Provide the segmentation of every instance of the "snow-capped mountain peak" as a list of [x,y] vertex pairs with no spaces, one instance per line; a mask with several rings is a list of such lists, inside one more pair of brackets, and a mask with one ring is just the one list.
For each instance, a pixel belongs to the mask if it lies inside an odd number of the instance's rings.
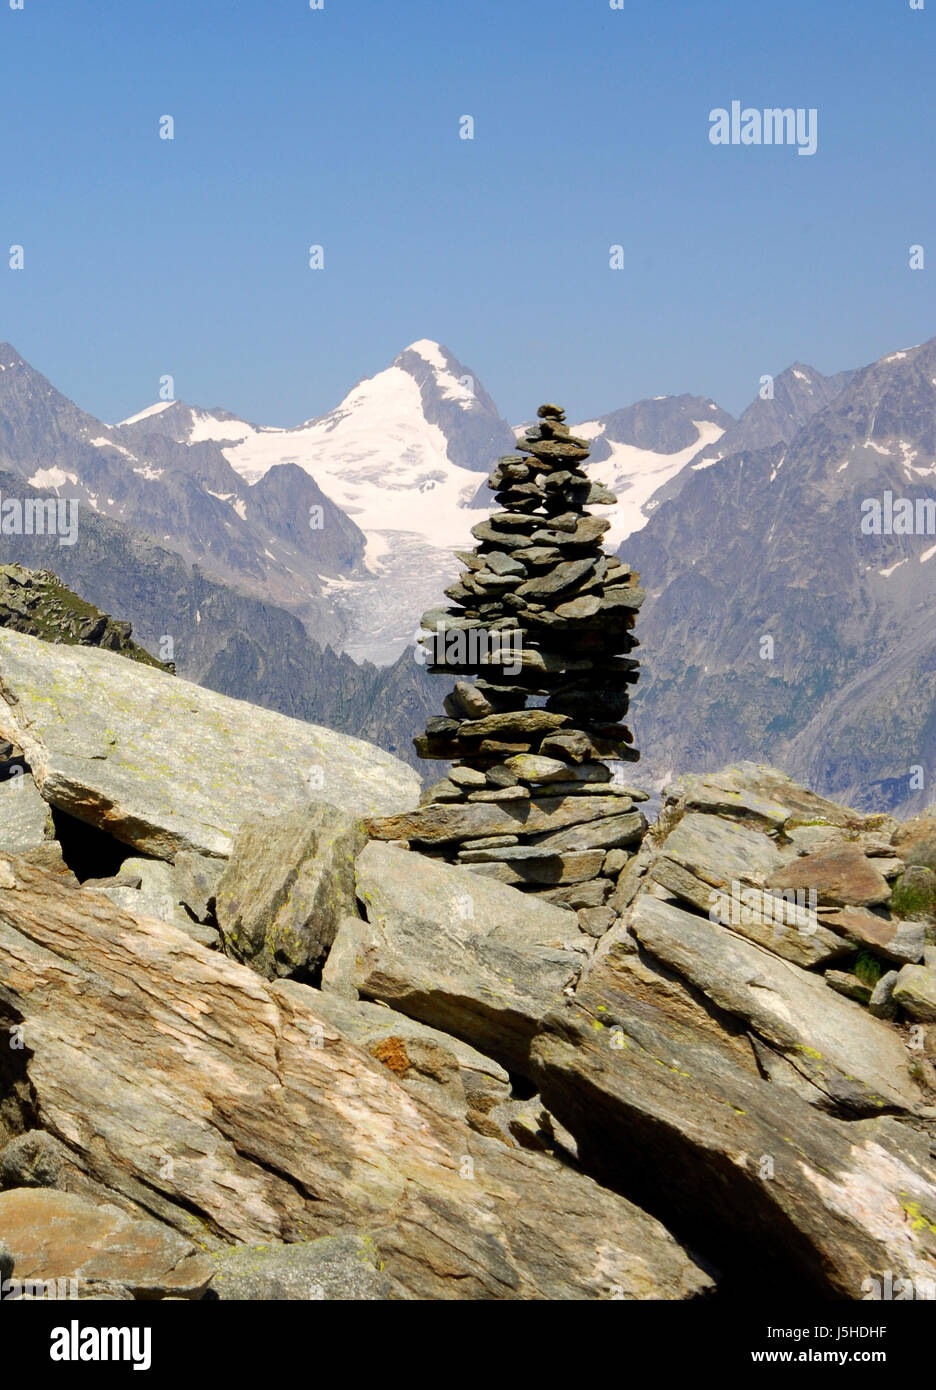
[[393,530],[417,535],[433,546],[448,547],[462,541],[468,528],[463,512],[477,490],[478,472],[490,470],[493,458],[513,446],[513,435],[476,377],[441,344],[422,338],[406,347],[386,368],[358,382],[333,410],[293,428],[260,427],[221,410],[202,411],[175,401],[169,409],[150,408],[124,423],[137,430],[155,430],[183,443],[211,442],[218,446],[237,473],[249,484],[259,481],[277,464],[295,464],[312,476],[326,494],[374,538],[367,557],[375,562],[387,547],[378,537]]
[[425,374],[412,359],[417,357],[430,368],[432,390],[439,400],[452,401],[463,411],[480,410],[484,411],[487,406],[478,400],[478,385],[473,375],[457,362],[449,351],[433,340],[421,339],[409,345],[394,361],[393,366],[398,366],[408,371],[420,381],[421,394],[425,400],[427,394],[423,389],[427,382]]
[[160,401],[129,417],[119,422],[117,427],[131,426],[162,412],[167,409],[172,407],[175,403],[174,401]]

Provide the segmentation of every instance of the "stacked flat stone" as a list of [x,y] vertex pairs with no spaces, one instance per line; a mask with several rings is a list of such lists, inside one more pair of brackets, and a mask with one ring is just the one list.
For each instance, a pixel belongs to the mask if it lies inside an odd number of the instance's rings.
[[[643,815],[632,807],[647,794],[615,783],[605,760],[636,760],[639,756],[623,719],[628,709],[628,686],[638,679],[633,626],[645,593],[638,587],[639,576],[601,546],[608,522],[587,512],[591,505],[613,505],[615,496],[583,472],[588,442],[570,434],[562,408],[549,403],[538,410],[538,423],[517,440],[517,453],[500,458],[487,484],[495,491],[498,510],[471,530],[478,542],[473,552],[455,552],[465,567],[458,581],[445,591],[452,605],[426,613],[421,624],[440,661],[429,670],[461,677],[444,702],[445,716],[431,719],[415,744],[422,757],[455,761],[447,778],[430,788],[423,800],[425,835],[416,822],[407,837],[413,846],[577,909],[603,906],[623,865],[647,827]],[[505,647],[458,663],[457,640],[443,653],[441,634],[500,634]],[[438,836],[441,814],[448,828]]]

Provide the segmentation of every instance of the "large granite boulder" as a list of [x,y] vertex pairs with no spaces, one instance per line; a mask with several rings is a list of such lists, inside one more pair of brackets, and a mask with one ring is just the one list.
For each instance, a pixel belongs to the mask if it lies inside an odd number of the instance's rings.
[[632,932],[651,955],[705,995],[715,1006],[744,1021],[834,1102],[862,1113],[878,1113],[883,1109],[913,1110],[925,1102],[910,1074],[910,1060],[902,1038],[884,1022],[870,1016],[861,1006],[829,990],[822,977],[797,967],[717,924],[646,893],[636,898],[630,918]]
[[383,1001],[398,1011],[465,1040],[509,1068],[523,1068],[528,1046],[542,1016],[572,989],[594,940],[580,930],[575,914],[472,872],[373,841],[357,861],[357,890],[368,920],[362,924],[344,922],[335,947],[341,952],[344,932],[353,937],[354,985],[362,996]]
[[359,821],[332,806],[320,803],[298,808],[283,815],[242,825],[235,840],[232,855],[218,886],[216,900],[217,919],[228,953],[268,978],[299,974],[308,975],[324,962],[343,915],[355,910],[355,858],[367,841]]
[[[717,1007],[747,1023],[834,1104],[872,1113],[884,1105],[913,1109],[922,1102],[900,1035],[866,1012],[875,979],[893,964],[918,963],[923,953],[927,929],[901,907],[899,887],[911,874],[930,875],[928,868],[903,866],[892,842],[894,823],[887,816],[865,815],[832,803],[770,768],[745,763],[714,773],[683,778],[665,791],[660,817],[620,876],[610,902],[648,953],[712,1000]],[[867,992],[849,974],[868,955],[873,975]],[[829,995],[836,984],[848,984],[849,999]]]
[[[323,1236],[368,1235],[401,1293],[413,1298],[685,1298],[710,1289],[712,1281],[657,1219],[548,1155],[507,1148],[406,1089],[387,1066],[348,1040],[314,1005],[314,993],[289,982],[267,982],[245,967],[205,949],[165,922],[128,916],[98,894],[86,893],[20,858],[0,864],[0,1028],[20,1027],[25,1046],[18,1056],[35,1123],[59,1137],[83,1172],[127,1203],[210,1251],[227,1245],[290,1244]],[[535,936],[549,934],[553,910],[540,903],[541,925],[525,933],[535,956]],[[48,1189],[29,1189],[30,1198],[49,1196]]]
[[607,978],[599,988],[584,984],[573,1006],[550,1019],[531,1047],[532,1068],[545,1104],[577,1141],[581,1161],[593,1172],[657,1212],[664,1210],[694,1248],[716,1252],[725,1269],[744,1272],[747,1288],[739,1284],[732,1293],[744,1296],[756,1269],[758,1297],[812,1294],[858,1300],[865,1280],[893,1270],[895,1277],[932,1280],[936,1275],[936,1183],[925,1137],[889,1118],[847,1123],[821,1113],[789,1088],[763,1079],[678,1007],[609,988]]
[[906,864],[924,867],[936,872],[936,814],[931,810],[902,824],[894,831],[892,842],[895,851]]
[[936,969],[918,965],[908,964],[903,966],[899,973],[892,992],[891,997],[911,1018],[928,1022],[936,1022]]
[[0,636],[0,735],[21,746],[45,801],[79,819],[101,828],[147,855],[170,860],[182,850],[226,858],[238,828],[247,819],[265,818],[323,800],[355,816],[381,814],[417,803],[419,788],[417,775],[392,755],[360,740],[238,701],[101,649],[50,644],[2,629]]

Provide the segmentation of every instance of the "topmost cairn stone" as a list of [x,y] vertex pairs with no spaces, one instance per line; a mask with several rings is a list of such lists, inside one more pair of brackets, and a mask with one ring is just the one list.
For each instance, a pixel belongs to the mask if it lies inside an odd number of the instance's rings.
[[478,678],[472,683],[460,678],[444,702],[446,717],[432,718],[414,742],[421,757],[456,760],[450,792],[439,799],[523,799],[537,783],[563,782],[562,794],[592,790],[612,777],[603,759],[637,760],[632,734],[622,722],[628,707],[627,687],[638,679],[638,661],[629,655],[638,643],[632,632],[644,596],[635,573],[601,546],[609,521],[589,514],[589,506],[615,504],[615,496],[584,473],[588,442],[571,434],[558,404],[540,406],[537,421],[517,442],[518,453],[501,457],[487,484],[495,491],[498,510],[471,529],[478,542],[473,552],[455,552],[465,566],[459,580],[445,591],[453,606],[428,612],[421,620],[430,671]]

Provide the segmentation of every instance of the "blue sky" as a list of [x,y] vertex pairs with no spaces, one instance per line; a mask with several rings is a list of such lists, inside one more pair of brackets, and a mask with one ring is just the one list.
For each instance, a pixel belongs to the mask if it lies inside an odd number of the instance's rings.
[[[604,0],[331,0],[316,12],[303,0],[25,0],[21,12],[0,1],[0,73],[4,98],[0,222],[0,334],[88,411],[114,421],[155,400],[159,376],[171,372],[180,399],[226,407],[260,423],[291,424],[332,408],[357,379],[378,370],[412,339],[438,338],[475,372],[510,419],[526,418],[542,399],[558,399],[580,419],[659,393],[704,393],[737,414],[756,392],[759,377],[801,358],[830,373],[936,335],[936,179],[936,0],[915,12],[906,0],[789,0],[775,6],[722,0],[630,0],[617,12]],[[817,107],[820,144],[811,158],[788,147],[715,147],[708,142],[709,111],[737,99],[749,106]],[[7,246],[24,245],[25,269],[7,270]],[[910,245],[925,246],[927,270],[908,269]],[[325,270],[308,269],[309,244],[325,246]],[[157,138],[161,115],[175,117],[175,140]],[[475,140],[459,140],[459,117],[474,116]],[[624,269],[609,270],[610,245],[624,246]]]

